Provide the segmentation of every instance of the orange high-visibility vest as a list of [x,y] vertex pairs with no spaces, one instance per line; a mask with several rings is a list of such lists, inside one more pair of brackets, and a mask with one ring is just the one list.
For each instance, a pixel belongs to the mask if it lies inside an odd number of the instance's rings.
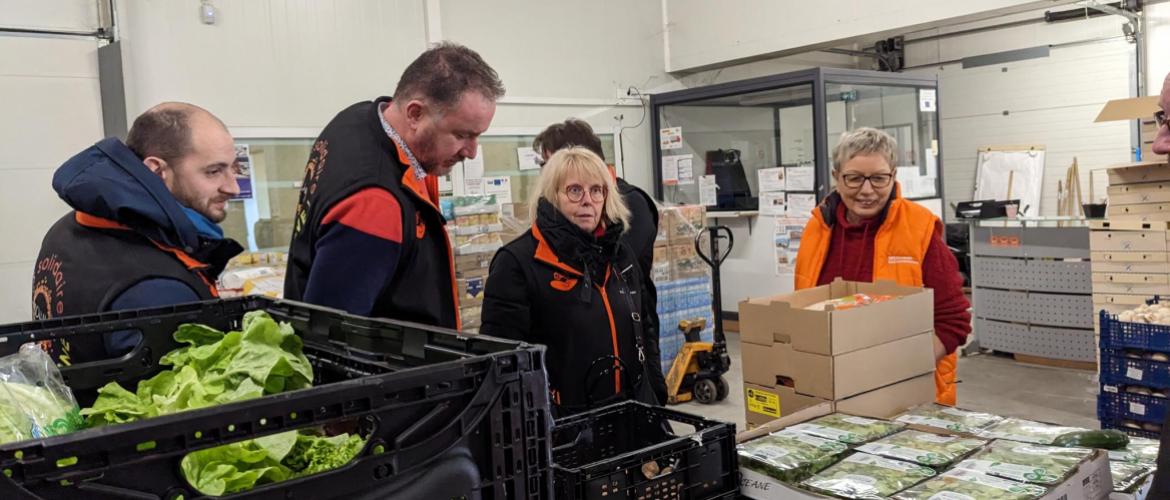
[[[925,207],[901,198],[899,189],[890,205],[885,219],[875,236],[873,272],[872,280],[893,280],[904,286],[923,286],[922,263],[939,219]],[[826,222],[819,205],[814,211],[803,232],[795,266],[795,288],[799,290],[816,286],[827,255],[832,237],[832,230]],[[956,389],[957,353],[951,353],[937,362],[935,371],[936,399],[938,403],[952,406],[956,404]]]

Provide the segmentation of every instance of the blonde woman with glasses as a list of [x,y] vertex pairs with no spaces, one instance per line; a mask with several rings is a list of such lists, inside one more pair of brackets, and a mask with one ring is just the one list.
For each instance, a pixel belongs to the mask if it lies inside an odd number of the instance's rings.
[[492,262],[484,294],[481,333],[547,345],[546,364],[555,416],[567,415],[625,399],[634,399],[653,404],[665,401],[665,384],[659,359],[658,338],[648,334],[646,315],[656,314],[652,307],[647,307],[646,279],[637,263],[636,257],[620,236],[629,228],[629,210],[615,188],[615,181],[601,158],[586,148],[574,147],[554,152],[541,172],[531,205],[533,228],[498,251]]

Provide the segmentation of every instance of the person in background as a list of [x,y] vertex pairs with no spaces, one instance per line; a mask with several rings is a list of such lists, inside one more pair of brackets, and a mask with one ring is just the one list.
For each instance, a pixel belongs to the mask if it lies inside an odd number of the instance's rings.
[[[646,313],[644,317],[646,336],[659,339],[659,324],[657,314],[657,299],[656,288],[651,278],[653,266],[654,247],[659,225],[659,213],[652,197],[643,190],[627,182],[610,169],[614,177],[617,191],[630,211],[629,225],[621,238],[630,247],[636,257],[645,281],[645,295]],[[550,125],[537,135],[533,142],[533,149],[540,155],[542,167],[556,151],[575,146],[584,147],[595,154],[604,161],[605,157],[601,141],[588,123],[580,119],[570,118],[563,122]]]
[[849,281],[870,282],[877,280],[893,280],[902,285],[931,288],[934,295],[935,359],[936,402],[948,405],[956,404],[957,348],[965,343],[971,328],[970,305],[962,291],[962,280],[955,257],[943,241],[943,227],[940,219],[924,207],[901,197],[894,170],[896,141],[886,133],[872,128],[860,128],[843,135],[832,156],[835,190],[816,207],[804,230],[796,261],[795,288],[799,290],[827,284],[839,277]]
[[[1160,442],[1160,448],[1157,460],[1157,470],[1150,490],[1146,498],[1151,499],[1159,499],[1170,498],[1170,415],[1163,425]],[[1153,153],[1159,155],[1170,155],[1170,127],[1167,123],[1166,114],[1170,109],[1170,74],[1168,74],[1164,81],[1159,100],[1159,110],[1154,114],[1159,129],[1152,145]],[[1162,161],[1166,161],[1163,156]]]
[[439,206],[438,176],[446,175],[456,163],[477,156],[478,138],[489,126],[504,88],[497,75],[475,51],[456,44],[442,43],[424,52],[404,70],[393,96],[357,103],[340,112],[319,135],[309,157],[294,222],[285,287],[285,298],[342,309],[354,314],[397,319],[450,328],[460,328],[452,251]]
[[[223,123],[209,112],[192,104],[169,102],[155,106],[134,120],[125,143],[115,138],[107,138],[73,156],[54,173],[52,184],[57,193],[73,210],[55,223],[45,235],[35,264],[32,297],[33,318],[38,319],[193,302],[217,297],[215,282],[229,260],[243,250],[239,244],[225,237],[217,224],[226,218],[227,202],[240,192],[236,179],[238,166],[233,139]],[[138,332],[113,332],[103,339],[47,342],[41,345],[61,364],[68,365],[122,355],[135,347],[140,339]]]
[[633,399],[657,405],[665,401],[665,381],[661,369],[657,337],[646,336],[645,329],[647,277],[643,275],[632,250],[622,241],[631,216],[622,197],[616,195],[615,183],[602,159],[586,148],[574,147],[553,153],[539,176],[531,207],[532,228],[499,250],[493,259],[485,289],[480,333],[546,345],[550,395],[557,416],[575,413],[618,400]]

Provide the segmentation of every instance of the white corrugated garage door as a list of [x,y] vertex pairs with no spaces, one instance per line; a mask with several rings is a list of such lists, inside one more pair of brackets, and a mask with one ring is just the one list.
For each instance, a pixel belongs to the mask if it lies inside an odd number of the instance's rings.
[[[51,174],[60,163],[83,148],[102,138],[102,115],[98,85],[97,39],[0,34],[0,102],[4,103],[0,119],[0,173],[5,178],[0,184],[0,257],[0,324],[31,319],[30,293],[34,261],[44,234],[51,224],[69,209],[51,189]],[[46,2],[42,13],[33,8],[14,8],[18,1],[0,1],[0,10],[23,12],[18,25],[5,23],[5,27],[92,30],[97,26],[95,1]]]
[[[1130,130],[1128,122],[1092,123],[1106,100],[1130,97],[1133,46],[1118,36],[1110,40],[1051,48],[1050,57],[965,69],[959,64],[913,71],[937,74],[940,84],[941,130],[946,201],[951,204],[972,199],[978,148],[997,145],[1044,144],[1047,154],[1040,215],[1057,215],[1057,182],[1063,181],[1074,157],[1078,158],[1082,179],[1082,193],[1088,197],[1088,170],[1129,161]],[[1115,22],[1096,20],[1089,31],[1116,34]],[[1034,34],[1031,40],[1022,39],[1019,48],[1054,42]],[[956,40],[948,43],[965,43],[967,47],[981,47],[970,40]],[[1106,184],[1102,175],[1096,182],[1099,188]],[[948,219],[954,212],[947,208]],[[981,36],[995,37],[995,32]],[[998,36],[1013,36],[1009,32]]]

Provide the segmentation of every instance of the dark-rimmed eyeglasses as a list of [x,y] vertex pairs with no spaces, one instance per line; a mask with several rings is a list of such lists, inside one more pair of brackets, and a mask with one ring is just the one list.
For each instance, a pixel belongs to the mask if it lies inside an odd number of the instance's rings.
[[889,186],[893,180],[893,174],[877,174],[866,176],[859,174],[843,174],[841,177],[842,183],[847,187],[853,189],[861,188],[866,181],[869,181],[872,187],[880,189]]
[[1156,123],[1159,128],[1166,125],[1167,122],[1166,113],[1164,110],[1160,110],[1154,113],[1154,118]]
[[[579,202],[583,199],[587,189],[577,183],[564,188],[563,192],[569,200],[575,203]],[[588,188],[588,192],[590,197],[593,202],[599,203],[604,201],[607,194],[607,190],[606,186],[595,185]]]

